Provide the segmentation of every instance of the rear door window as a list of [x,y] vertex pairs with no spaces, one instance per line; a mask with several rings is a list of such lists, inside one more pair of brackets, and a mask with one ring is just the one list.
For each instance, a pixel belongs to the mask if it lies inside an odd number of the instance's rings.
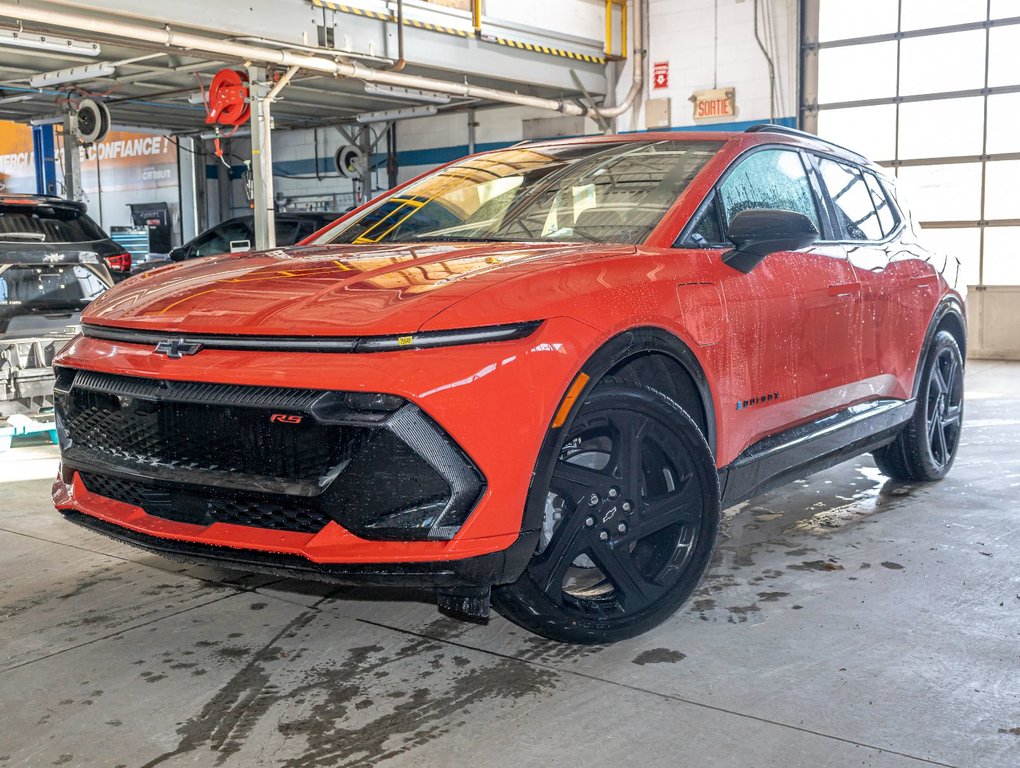
[[843,233],[843,239],[855,241],[875,241],[883,239],[883,229],[878,212],[864,176],[860,170],[854,167],[825,158],[819,158],[818,166],[823,183],[835,207],[835,212]]
[[52,206],[20,204],[0,204],[0,242],[19,242],[74,243],[91,242],[107,239],[106,234],[86,215],[77,207],[56,205]]
[[300,222],[292,220],[275,221],[275,241],[277,246],[288,246],[294,244],[299,238]]
[[230,252],[232,242],[244,241],[246,240],[253,244],[253,219],[245,218],[227,221],[202,235],[194,242],[190,256],[195,257],[214,255]]
[[732,221],[734,216],[741,211],[753,209],[785,210],[803,214],[821,231],[819,216],[814,194],[799,152],[781,149],[770,149],[755,152],[741,160],[718,187],[726,228]]

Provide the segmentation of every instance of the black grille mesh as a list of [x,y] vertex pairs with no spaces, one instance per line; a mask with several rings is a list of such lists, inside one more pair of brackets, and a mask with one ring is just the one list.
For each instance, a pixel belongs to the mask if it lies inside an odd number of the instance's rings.
[[86,488],[93,493],[141,508],[149,514],[178,522],[208,525],[216,522],[281,530],[316,533],[330,521],[330,517],[305,500],[289,497],[278,502],[268,495],[243,492],[217,492],[213,489],[201,488],[201,494],[146,482],[84,472],[79,475]]
[[346,459],[356,450],[362,429],[319,424],[309,417],[296,424],[271,421],[272,411],[263,408],[195,402],[155,401],[75,387],[64,403],[59,403],[62,424],[75,446],[141,466],[156,464],[178,468],[226,471],[299,481],[315,481]]

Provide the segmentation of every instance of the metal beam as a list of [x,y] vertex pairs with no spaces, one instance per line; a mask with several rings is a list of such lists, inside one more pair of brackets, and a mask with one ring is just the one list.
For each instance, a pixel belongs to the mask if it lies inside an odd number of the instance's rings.
[[64,197],[70,200],[79,201],[83,199],[84,195],[81,184],[81,165],[78,142],[74,138],[77,134],[77,115],[68,112],[64,117],[63,146],[64,190]]
[[819,34],[820,0],[802,0],[800,19],[801,52],[799,78],[799,128],[813,134],[817,134],[818,122],[817,112],[819,59],[817,46]]
[[250,116],[254,218],[255,247],[260,250],[274,247],[275,239],[272,160],[271,151],[271,109],[266,97],[270,91],[266,81],[266,71],[264,67],[250,66],[248,72],[251,112]]
[[1020,24],[1020,17],[1010,17],[1006,18],[992,19],[959,24],[937,27],[880,34],[813,43],[816,48],[831,48],[892,41],[912,38],[927,37],[949,33],[1010,26]]

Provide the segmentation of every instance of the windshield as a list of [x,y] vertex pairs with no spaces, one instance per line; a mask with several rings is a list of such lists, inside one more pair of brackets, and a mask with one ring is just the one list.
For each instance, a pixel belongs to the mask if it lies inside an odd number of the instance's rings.
[[557,145],[511,148],[466,159],[438,171],[384,199],[359,216],[337,225],[316,242],[361,244],[436,241],[580,241],[637,244],[645,240],[682,191],[723,144],[717,141],[651,141]]
[[0,204],[0,242],[26,242],[71,243],[91,242],[106,239],[105,233],[86,215],[78,207],[54,205]]

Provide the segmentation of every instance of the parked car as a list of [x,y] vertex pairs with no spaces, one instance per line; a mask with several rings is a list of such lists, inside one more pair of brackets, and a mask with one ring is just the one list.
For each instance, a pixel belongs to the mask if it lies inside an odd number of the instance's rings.
[[0,337],[37,335],[76,324],[85,305],[112,285],[111,267],[122,268],[123,249],[109,238],[87,215],[83,204],[52,197],[0,195]]
[[51,367],[54,356],[77,332],[81,312],[85,305],[110,287],[113,282],[108,266],[119,262],[120,250],[86,214],[84,205],[50,197],[13,195],[0,195],[0,418],[17,413],[36,413],[52,405],[53,373]]
[[474,156],[445,166],[350,213],[311,242],[288,251],[208,258],[117,287],[89,307],[80,337],[57,360],[62,469],[54,488],[55,505],[74,523],[173,558],[334,581],[435,587],[441,611],[478,618],[488,615],[490,596],[504,616],[535,633],[566,642],[603,643],[634,636],[667,619],[692,595],[712,558],[722,508],[869,450],[882,471],[898,481],[934,481],[948,473],[958,449],[963,408],[964,306],[935,255],[921,243],[892,178],[856,153],[789,129],[769,125],[744,133],[650,133],[530,143]]
[[[168,254],[150,254],[134,266],[135,274],[175,261],[179,261],[211,255],[252,250],[255,241],[254,217],[249,215],[229,219],[203,232],[188,242],[174,249]],[[343,214],[330,212],[293,212],[289,213],[277,213],[275,229],[277,247],[290,246],[304,239],[339,218]]]

